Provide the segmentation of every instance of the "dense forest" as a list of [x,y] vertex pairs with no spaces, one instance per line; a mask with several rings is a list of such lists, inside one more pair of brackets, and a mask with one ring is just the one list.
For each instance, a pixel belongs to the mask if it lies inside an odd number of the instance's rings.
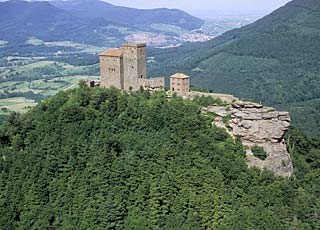
[[127,229],[168,229],[203,230],[216,229],[263,230],[298,229],[313,230],[320,229],[320,141],[310,140],[294,128],[288,133],[286,139],[295,165],[295,176],[289,179],[277,178],[268,172],[255,169],[248,169],[245,160],[245,149],[239,140],[234,140],[223,130],[212,125],[212,117],[201,114],[201,105],[215,102],[202,97],[192,101],[185,101],[176,96],[169,100],[164,93],[150,94],[144,91],[129,94],[112,89],[88,88],[83,85],[78,89],[63,91],[41,103],[24,115],[13,113],[1,127],[0,136],[0,229]]
[[[320,0],[294,0],[267,16],[251,24],[238,29],[232,30],[213,40],[202,43],[186,44],[178,48],[162,50],[150,50],[150,56],[154,56],[156,62],[148,67],[153,76],[167,76],[179,71],[184,72],[192,76],[192,83],[197,86],[218,92],[235,94],[237,97],[249,99],[279,108],[288,108],[294,116],[294,124],[309,135],[320,136],[320,110],[319,102],[310,107],[310,103],[315,103],[320,97],[319,54],[320,50]],[[305,117],[300,115],[302,111],[310,117],[311,125],[305,125]],[[292,104],[299,104],[298,107]],[[315,122],[319,125],[314,126]]]

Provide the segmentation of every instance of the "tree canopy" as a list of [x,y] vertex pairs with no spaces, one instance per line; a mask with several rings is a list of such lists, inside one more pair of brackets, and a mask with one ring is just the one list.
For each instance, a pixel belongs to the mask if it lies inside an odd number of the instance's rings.
[[295,177],[289,180],[275,177],[270,173],[247,168],[244,148],[239,140],[234,140],[223,130],[212,125],[212,118],[202,115],[200,101],[185,101],[178,97],[167,99],[164,93],[151,94],[144,91],[129,94],[112,89],[106,89],[81,87],[81,88],[60,93],[46,100],[24,115],[13,113],[0,130],[0,225],[5,229],[140,229],[184,229],[188,230],[231,229],[311,229],[319,229],[320,192],[319,141],[309,140],[296,130],[291,131],[287,138],[296,168]]

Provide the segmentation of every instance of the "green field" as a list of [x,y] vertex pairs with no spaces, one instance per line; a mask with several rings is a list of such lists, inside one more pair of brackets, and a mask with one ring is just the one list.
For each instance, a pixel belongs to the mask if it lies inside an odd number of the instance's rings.
[[36,105],[35,101],[21,97],[16,97],[14,98],[0,99],[0,115],[6,115],[10,113],[12,111],[20,112],[23,113],[27,111],[32,107]]
[[38,102],[50,96],[53,96],[61,90],[66,90],[76,88],[80,80],[97,79],[98,77],[87,73],[91,72],[92,68],[96,68],[96,66],[74,66],[63,62],[47,61],[49,60],[41,61],[43,60],[37,61],[33,60],[34,62],[29,64],[17,66],[9,68],[2,72],[0,72],[0,76],[6,76],[6,81],[0,82],[0,115],[8,115],[11,111],[22,112],[22,113],[27,111],[29,107],[35,106]]
[[[107,48],[103,47],[99,47],[91,45],[82,44],[74,42],[68,41],[62,41],[46,42],[37,38],[31,37],[33,38],[28,38],[30,39],[26,41],[26,44],[37,46],[44,45],[50,47],[66,47],[75,48],[82,52],[95,54],[100,52]],[[1,42],[0,44],[1,46]]]

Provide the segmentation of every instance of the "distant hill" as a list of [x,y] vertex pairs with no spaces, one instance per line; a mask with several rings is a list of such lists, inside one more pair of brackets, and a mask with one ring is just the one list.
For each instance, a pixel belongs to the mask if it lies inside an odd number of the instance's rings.
[[12,0],[5,2],[0,2],[0,26],[1,30],[0,35],[0,39],[12,41],[23,41],[31,37],[36,37],[48,41],[58,41],[69,40],[83,43],[94,44],[104,44],[104,36],[111,36],[116,37],[122,35],[113,30],[104,30],[103,33],[93,33],[102,25],[106,26],[110,23],[103,19],[89,21],[78,18],[65,11],[54,6],[48,2],[29,2],[17,0]]
[[23,42],[32,36],[42,40],[49,41],[70,41],[99,46],[116,46],[123,42],[128,32],[132,33],[145,32],[153,32],[157,33],[160,32],[150,25],[156,23],[161,24],[165,24],[191,30],[201,27],[203,21],[179,10],[162,9],[146,10],[114,6],[105,2],[96,0],[91,1],[55,1],[57,2],[33,1],[29,2],[20,0],[12,0],[4,2],[0,2],[0,40]]
[[[177,71],[184,71],[193,76],[193,84],[218,92],[232,93],[239,97],[246,98],[278,107],[288,108],[295,118],[294,123],[302,129],[315,135],[320,133],[320,108],[319,103],[314,104],[313,110],[309,107],[312,99],[314,103],[320,96],[320,0],[294,0],[271,14],[254,23],[244,27],[230,31],[215,39],[204,43],[188,44],[178,48],[167,50],[154,51],[149,54],[155,56],[157,63],[149,67],[153,75],[168,75]],[[308,108],[304,111],[316,127],[307,126],[297,114],[301,113],[305,103]],[[299,103],[299,106],[289,107],[293,103]]]
[[93,19],[99,17],[106,19],[106,20],[122,24],[131,25],[135,25],[148,26],[152,24],[157,23],[172,25],[188,30],[197,29],[201,27],[204,22],[200,19],[192,16],[183,11],[176,9],[158,8],[160,9],[139,9],[117,6],[111,4],[100,0],[70,0],[68,1],[53,1],[52,3],[57,7],[65,10],[69,12],[78,17],[83,18]]

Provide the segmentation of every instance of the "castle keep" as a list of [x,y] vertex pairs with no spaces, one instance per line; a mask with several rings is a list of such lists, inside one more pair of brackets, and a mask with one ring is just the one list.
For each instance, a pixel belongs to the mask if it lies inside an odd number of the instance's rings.
[[108,88],[113,87],[117,88],[121,90],[130,91],[138,91],[141,87],[148,90],[164,90],[165,86],[165,81],[163,77],[147,79],[146,76],[147,72],[146,61],[146,43],[141,43],[139,44],[125,44],[119,49],[113,49],[107,50],[99,54],[100,60],[100,86]]

